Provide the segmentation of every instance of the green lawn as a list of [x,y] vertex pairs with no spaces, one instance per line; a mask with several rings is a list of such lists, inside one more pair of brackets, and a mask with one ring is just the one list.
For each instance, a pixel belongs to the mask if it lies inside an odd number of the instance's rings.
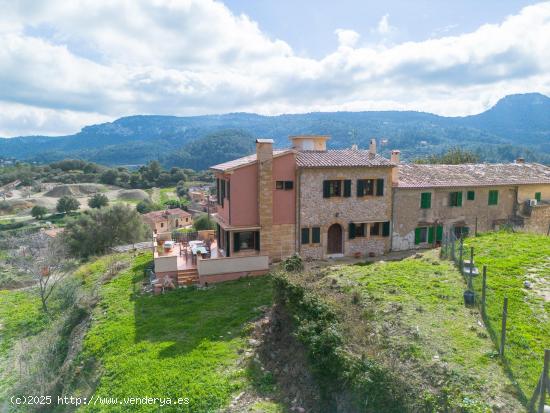
[[48,320],[42,312],[39,296],[32,291],[27,290],[21,291],[0,290],[0,405],[2,405],[2,401],[6,396],[7,388],[14,382],[13,369],[9,366],[9,355],[19,339],[36,334],[43,330],[48,325]]
[[[544,349],[550,348],[550,301],[542,299],[544,294],[550,294],[550,237],[532,234],[499,232],[484,234],[474,238],[468,238],[465,245],[474,247],[476,264],[481,268],[484,264],[488,266],[487,313],[487,321],[497,343],[500,342],[502,305],[504,296],[509,297],[507,338],[505,352],[506,362],[509,367],[511,376],[517,383],[526,397],[530,397],[534,390],[539,376],[542,370]],[[480,297],[481,277],[476,277],[474,284],[475,289]],[[526,289],[523,285],[524,281],[532,281],[533,289]]]
[[479,322],[481,318],[477,311],[464,307],[463,300],[464,282],[458,271],[448,262],[439,260],[436,250],[423,253],[423,258],[410,258],[397,262],[381,262],[364,266],[354,265],[335,267],[328,273],[350,293],[359,293],[369,304],[364,315],[368,324],[374,327],[380,350],[370,350],[398,354],[406,360],[414,360],[413,365],[419,366],[422,376],[431,378],[443,392],[447,392],[455,400],[456,406],[470,412],[487,411],[497,405],[506,404],[511,412],[521,408],[519,403],[512,395],[515,390],[496,356],[493,343]]
[[160,188],[160,202],[163,203],[169,200],[177,200],[178,198],[176,191],[176,187],[168,187],[164,188]]
[[[161,411],[212,412],[227,404],[233,394],[249,385],[245,369],[236,367],[240,351],[246,344],[246,323],[261,313],[260,306],[267,305],[271,302],[271,288],[269,279],[265,277],[219,284],[209,290],[181,289],[157,296],[139,294],[139,285],[143,276],[143,269],[150,259],[149,254],[137,258],[132,267],[101,288],[101,304],[96,308],[93,326],[86,336],[82,358],[97,360],[101,366],[102,376],[94,396],[109,397],[152,397],[189,398],[190,404],[171,408],[166,407]],[[158,406],[94,406],[88,406],[85,411],[158,411]]]

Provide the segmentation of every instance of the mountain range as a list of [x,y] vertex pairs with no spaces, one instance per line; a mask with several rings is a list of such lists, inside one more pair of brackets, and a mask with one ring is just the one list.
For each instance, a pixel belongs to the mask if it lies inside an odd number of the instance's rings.
[[67,158],[78,158],[109,165],[139,165],[158,158],[165,166],[176,166],[203,169],[215,163],[250,153],[253,149],[255,137],[269,137],[275,140],[276,146],[283,147],[288,145],[288,136],[300,134],[324,134],[331,135],[330,148],[343,148],[355,144],[365,148],[372,137],[380,138],[382,154],[392,149],[401,149],[405,160],[442,152],[450,146],[458,146],[475,151],[485,161],[510,161],[521,155],[529,161],[550,163],[550,97],[537,93],[507,95],[484,113],[461,117],[446,117],[423,112],[405,111],[326,112],[269,116],[246,113],[184,117],[172,116],[144,115],[124,117],[111,122],[85,127],[76,134],[56,137],[36,136],[0,138],[0,157],[31,161],[46,162]]

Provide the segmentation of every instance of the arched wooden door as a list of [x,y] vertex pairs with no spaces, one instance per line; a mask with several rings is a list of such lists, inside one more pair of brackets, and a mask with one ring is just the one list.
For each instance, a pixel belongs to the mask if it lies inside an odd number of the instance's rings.
[[329,227],[328,231],[327,250],[327,254],[339,254],[343,253],[342,232],[342,227],[338,224],[334,224]]

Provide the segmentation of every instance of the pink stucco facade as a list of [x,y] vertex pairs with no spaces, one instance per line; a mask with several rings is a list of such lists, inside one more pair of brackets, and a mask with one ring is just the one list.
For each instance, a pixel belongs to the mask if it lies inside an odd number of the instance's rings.
[[[229,197],[225,197],[223,205],[218,206],[218,217],[227,225],[238,227],[259,226],[258,199],[258,168],[256,163],[233,170],[231,173],[217,173],[215,178],[224,179],[229,183]],[[284,155],[273,158],[273,224],[295,224],[296,176],[296,169],[295,156],[292,152]],[[276,181],[293,181],[293,186],[292,190],[276,189]]]

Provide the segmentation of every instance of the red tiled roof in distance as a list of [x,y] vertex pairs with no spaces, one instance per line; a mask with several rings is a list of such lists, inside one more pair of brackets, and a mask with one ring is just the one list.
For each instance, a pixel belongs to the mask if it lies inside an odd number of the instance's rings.
[[[210,167],[210,169],[223,172],[228,171],[244,166],[255,163],[256,161],[256,154],[252,154],[244,157],[239,158],[219,164]],[[273,149],[273,155],[274,157],[282,155],[293,151],[290,149]]]
[[155,220],[166,219],[168,216],[173,215],[181,216],[185,217],[187,216],[191,217],[191,214],[179,208],[174,208],[170,209],[157,211],[153,211],[145,214],[143,214],[143,217],[150,219],[154,221]]

